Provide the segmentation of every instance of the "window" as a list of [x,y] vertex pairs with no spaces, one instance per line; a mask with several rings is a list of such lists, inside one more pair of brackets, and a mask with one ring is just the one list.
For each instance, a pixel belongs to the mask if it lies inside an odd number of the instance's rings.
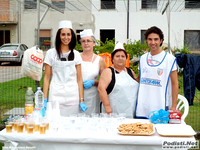
[[24,44],[22,44],[25,50],[29,48]]
[[200,30],[185,30],[184,33],[184,44],[188,46],[190,50],[200,50]]
[[10,30],[0,30],[0,46],[6,43],[10,43]]
[[146,31],[147,30],[141,30],[141,44],[144,44],[145,39],[145,35],[144,35]]
[[106,40],[106,39],[111,40],[113,40],[115,37],[115,30],[103,29],[105,30],[100,30],[100,39],[104,44]]
[[52,4],[59,8],[64,10],[65,8],[65,0],[52,0]]
[[157,8],[157,0],[142,0],[142,9],[147,8]]
[[47,29],[46,30],[44,29],[45,30],[40,30],[40,49],[45,50],[46,50],[50,49],[52,44],[51,41],[51,30]]
[[115,0],[101,0],[101,9],[115,9]]
[[25,0],[24,3],[24,8],[27,9],[36,9],[37,7],[37,0]]
[[20,45],[20,49],[23,51],[25,51],[26,50],[24,46],[25,45]]
[[185,0],[185,8],[200,8],[200,1],[198,0]]

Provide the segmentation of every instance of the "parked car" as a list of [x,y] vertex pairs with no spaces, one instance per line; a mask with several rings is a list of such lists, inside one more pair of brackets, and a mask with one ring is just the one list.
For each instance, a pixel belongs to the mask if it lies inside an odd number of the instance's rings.
[[2,62],[15,62],[21,64],[23,58],[24,52],[24,51],[28,49],[28,47],[24,44],[12,44],[8,43],[10,44],[5,44],[0,47],[0,66]]

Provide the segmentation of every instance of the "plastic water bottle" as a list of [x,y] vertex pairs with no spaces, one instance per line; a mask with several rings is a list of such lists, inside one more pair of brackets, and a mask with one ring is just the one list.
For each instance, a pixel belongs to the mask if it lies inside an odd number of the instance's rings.
[[31,114],[32,114],[34,107],[34,92],[32,91],[32,87],[28,87],[28,88],[25,95],[25,116],[27,116]]
[[38,86],[37,91],[35,94],[35,110],[41,110],[44,106],[44,95],[42,91],[41,92],[41,87],[39,87]]

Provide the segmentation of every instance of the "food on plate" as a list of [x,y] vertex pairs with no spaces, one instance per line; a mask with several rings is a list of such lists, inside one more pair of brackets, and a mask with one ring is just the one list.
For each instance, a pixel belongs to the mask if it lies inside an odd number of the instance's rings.
[[116,129],[118,129],[120,133],[125,134],[149,134],[153,133],[154,129],[153,128],[153,124],[151,123],[142,123],[138,122],[136,123],[122,124]]

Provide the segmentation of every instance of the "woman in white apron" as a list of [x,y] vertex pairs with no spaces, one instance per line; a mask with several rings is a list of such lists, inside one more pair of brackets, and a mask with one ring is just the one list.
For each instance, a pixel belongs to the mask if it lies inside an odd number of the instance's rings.
[[[81,70],[81,59],[80,55],[78,51],[74,50],[76,43],[76,39],[74,31],[72,29],[72,25],[71,21],[64,20],[59,23],[59,28],[57,32],[55,43],[55,47],[47,51],[44,62],[45,64],[45,73],[43,87],[44,97],[47,98],[49,89],[49,101],[51,101],[54,107],[57,101],[59,103],[60,113],[61,116],[67,116],[71,114],[76,114],[80,112],[79,104],[83,101],[83,88]],[[51,76],[52,79],[50,83]]]
[[111,55],[113,65],[111,68],[107,68],[103,71],[101,76],[100,79],[98,89],[100,98],[103,104],[102,112],[108,113],[116,113],[118,114],[125,113],[125,117],[129,118],[133,118],[134,117],[136,98],[137,100],[138,82],[134,79],[136,79],[135,73],[130,69],[125,67],[127,56],[127,54],[124,48],[122,43],[117,43],[113,52]]
[[93,49],[96,44],[96,42],[93,33],[91,29],[86,29],[79,33],[81,38],[80,40],[83,51],[81,54],[82,60],[81,66],[82,72],[83,81],[84,91],[84,101],[86,105],[88,108],[85,112],[86,114],[99,113],[100,113],[100,100],[99,95],[97,90],[98,82],[97,78],[102,72],[106,67],[104,62],[102,58],[99,56],[93,53]]

